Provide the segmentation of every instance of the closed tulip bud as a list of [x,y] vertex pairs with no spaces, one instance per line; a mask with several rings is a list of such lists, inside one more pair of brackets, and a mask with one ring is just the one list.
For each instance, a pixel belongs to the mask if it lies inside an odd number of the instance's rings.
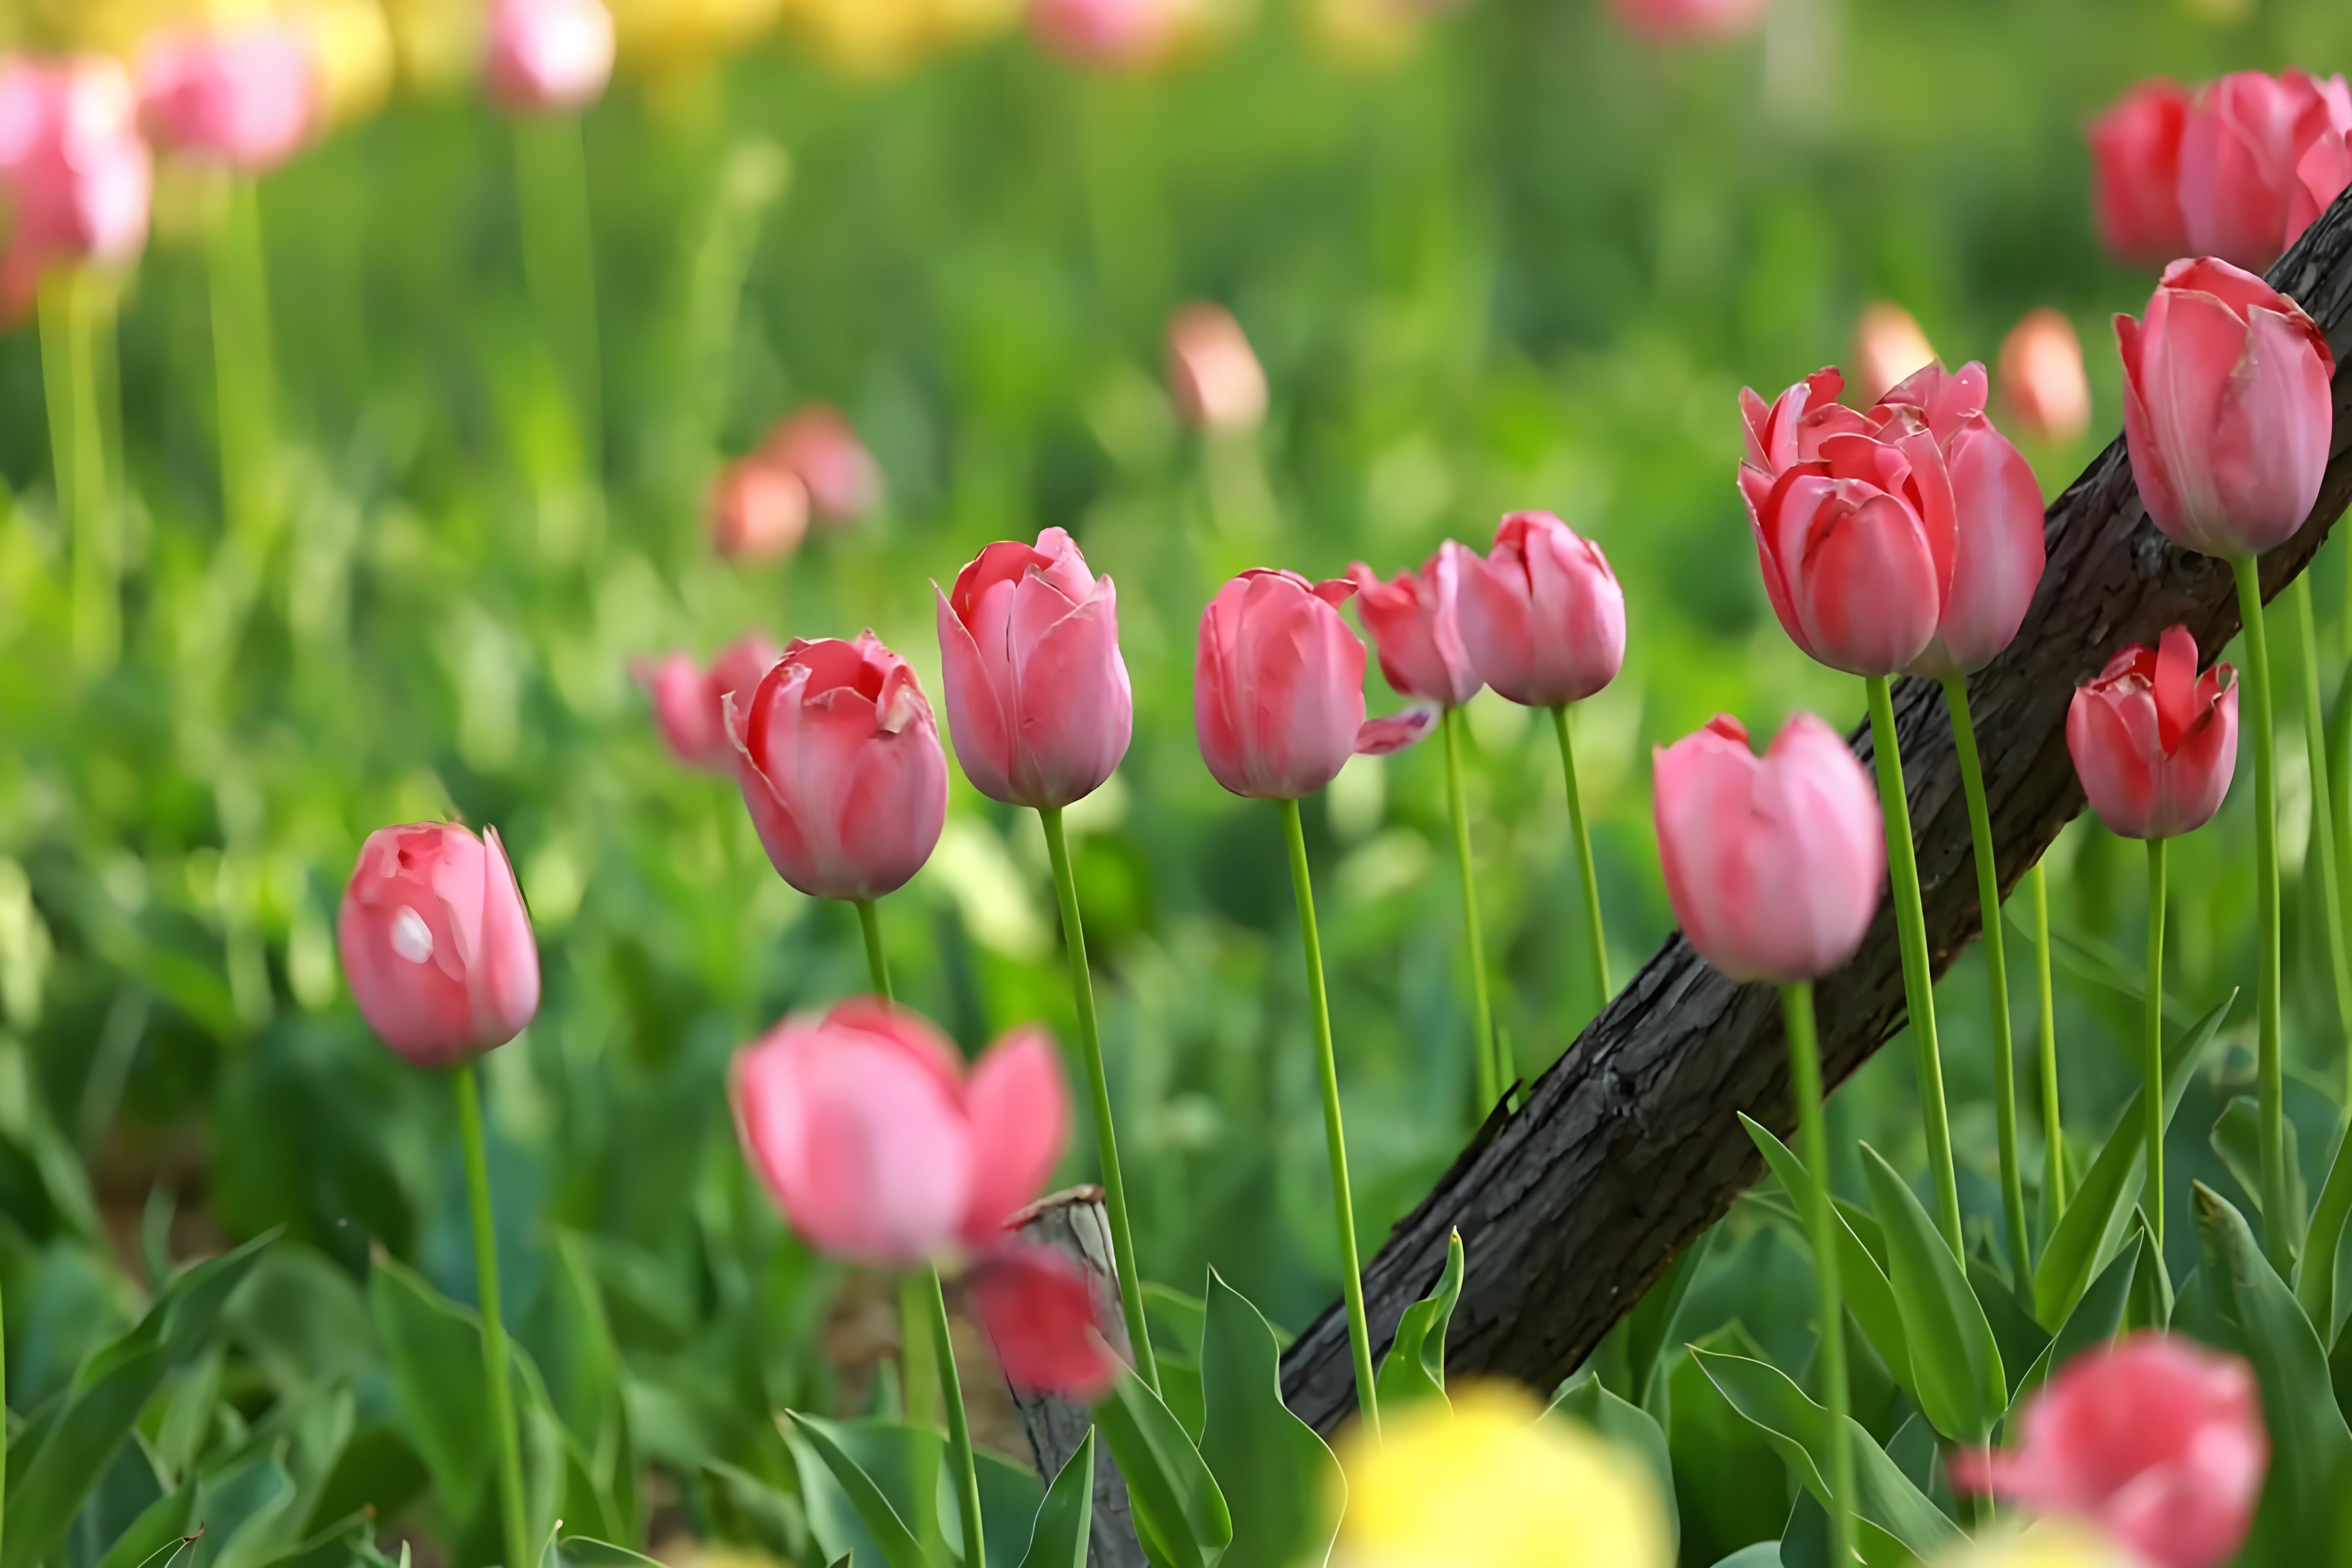
[[0,188],[10,220],[5,268],[11,296],[26,299],[43,273],[54,267],[87,261],[118,265],[134,258],[146,242],[153,187],[152,158],[139,131],[137,99],[128,72],[110,58],[82,58],[50,65],[21,58],[0,65]]
[[1102,70],[1127,70],[1150,66],[1164,57],[1175,38],[1181,16],[1181,0],[1028,0],[1028,28],[1036,44],[1072,64]]
[[1377,650],[1381,669],[1392,689],[1402,695],[1448,707],[1460,706],[1484,686],[1465,647],[1459,612],[1459,596],[1465,557],[1475,560],[1460,544],[1447,540],[1417,573],[1405,571],[1385,584],[1361,561],[1350,566],[1350,578],[1358,588],[1357,611]]
[[1118,644],[1115,584],[1108,575],[1092,578],[1081,552],[1064,530],[1051,527],[1040,534],[1034,548],[1013,541],[991,544],[959,574],[951,594],[935,590],[947,710],[959,760],[975,787],[993,800],[1033,807],[1060,807],[1083,798],[1105,783],[1125,755],[1131,739],[1133,701],[1129,674]]
[[854,642],[795,640],[746,700],[740,692],[727,703],[743,796],[768,855],[783,880],[811,897],[871,901],[903,886],[928,859],[943,828],[947,794],[946,763],[933,715],[911,668],[868,632]]
[[1866,307],[1858,320],[1854,338],[1853,363],[1858,395],[1873,404],[1921,368],[1937,361],[1937,353],[1916,319],[1899,305],[1879,300]]
[[170,34],[150,44],[140,59],[139,83],[144,121],[161,146],[251,174],[278,167],[305,142],[316,124],[319,95],[316,68],[306,39],[289,27],[267,24],[229,33],[193,29]]
[[1762,760],[1753,755],[1744,726],[1727,714],[1654,755],[1654,812],[1670,902],[1687,941],[1708,963],[1734,980],[1790,982],[1818,978],[1842,966],[1859,947],[1885,883],[1885,851],[1880,804],[1871,781],[1843,739],[1815,716],[1793,714]]
[[2257,278],[2221,260],[2179,260],[2167,269],[2143,321],[2119,315],[2115,321],[2125,374],[2125,426],[2134,478],[2152,521],[2178,544],[2229,559],[2259,553],[2294,536],[2313,510],[2325,473],[2333,431],[2333,357],[2318,328],[2298,306]]
[[835,524],[848,524],[863,520],[881,507],[886,489],[883,472],[846,417],[827,404],[810,404],[779,423],[761,447],[761,455],[773,465],[798,477],[806,489],[811,506],[820,519]]
[[2091,805],[2113,832],[2133,839],[2168,838],[2200,827],[2219,811],[2232,780],[2237,755],[2239,694],[2233,668],[2223,663],[2199,678],[2197,644],[2185,626],[2176,626],[2164,632],[2158,650],[2137,644],[2115,657],[2097,679],[2076,690],[2066,723],[2069,750]]
[[2249,1534],[2271,1456],[2255,1376],[2242,1358],[2203,1349],[2174,1335],[2143,1332],[2079,1357],[2054,1376],[2026,1406],[2018,1424],[2022,1441],[2015,1450],[1959,1456],[1951,1464],[1955,1488],[2011,1498],[2028,1512],[2093,1521],[2156,1568],[2211,1568],[2233,1559]]
[[1429,731],[1434,718],[1425,710],[1406,718],[1365,721],[1365,650],[1337,611],[1356,590],[1346,579],[1316,584],[1287,571],[1252,569],[1228,582],[1202,613],[1196,652],[1195,711],[1199,744],[1211,773],[1228,791],[1250,798],[1300,799],[1327,786],[1353,754],[1383,754],[1412,744]]
[[804,484],[795,472],[757,454],[728,465],[715,484],[709,507],[712,546],[725,559],[754,564],[789,558],[799,550],[807,531],[812,500]]
[[726,700],[730,695],[746,703],[764,675],[782,655],[761,635],[754,632],[738,639],[716,655],[707,671],[685,653],[673,653],[659,661],[640,661],[633,673],[649,695],[662,736],[675,755],[688,766],[730,774],[735,771],[736,752],[726,724]]
[[1121,1366],[1102,1336],[1102,1325],[1110,1319],[1085,1273],[1060,1254],[1039,1247],[1010,1243],[983,1257],[965,1279],[966,1300],[988,1338],[1008,1382],[1024,1392],[1050,1394],[1071,1404],[1089,1405],[1109,1390]]
[[540,1001],[540,966],[530,919],[500,839],[493,827],[478,837],[455,823],[383,827],[368,837],[342,898],[338,922],[338,945],[344,973],[362,1013],[385,1044],[420,1068],[451,1067],[509,1042],[532,1020]]
[[2327,126],[2313,140],[2296,163],[2294,180],[2291,188],[2285,244],[2291,246],[2352,184],[2352,123],[2342,127]]
[[1059,1159],[1070,1118],[1057,1055],[1049,1038],[1035,1029],[1015,1030],[966,1071],[953,1047],[919,1016],[873,998],[856,998],[822,1016],[794,1016],[736,1056],[730,1081],[735,1119],[745,1157],[785,1218],[810,1246],[848,1261],[884,1268],[934,1262],[999,1244],[1006,1219],[1034,1198]]
[[2088,134],[2095,164],[2095,212],[2099,235],[2107,250],[2120,259],[2148,264],[2164,264],[2190,247],[2182,211],[2179,181],[2182,142],[2191,103],[2188,90],[2176,81],[2159,78],[2137,85],[2093,122]]
[[2072,322],[2056,310],[2038,309],[2026,315],[2003,341],[1999,363],[2000,395],[2017,426],[2033,438],[2068,443],[2081,437],[2088,427],[2091,413],[2090,395],[2080,342]]
[[1167,372],[1171,394],[1181,416],[1193,426],[1214,431],[1243,432],[1255,430],[1265,421],[1269,395],[1265,372],[1239,322],[1221,305],[1197,303],[1180,309],[1170,321],[1167,336]]
[[500,105],[517,111],[575,110],[601,98],[610,80],[616,49],[614,18],[603,0],[491,0],[487,70],[489,92]]
[[1483,560],[1466,552],[1461,586],[1461,637],[1477,675],[1505,699],[1523,705],[1549,707],[1586,700],[1609,685],[1622,668],[1626,633],[1623,593],[1601,548],[1548,512],[1523,512],[1507,515],[1497,529],[1492,552]]
[[2189,249],[2256,272],[2268,267],[2300,233],[2297,196],[2309,196],[2300,178],[2304,158],[2316,143],[2352,132],[2352,93],[2341,76],[2322,79],[2292,69],[2275,78],[2258,71],[2233,72],[2200,90],[2189,115],[2182,141],[2179,191]]
[[1771,0],[1612,0],[1612,10],[1620,25],[1631,34],[1654,43],[1679,44],[1716,42],[1741,37],[1760,27],[1769,14]]

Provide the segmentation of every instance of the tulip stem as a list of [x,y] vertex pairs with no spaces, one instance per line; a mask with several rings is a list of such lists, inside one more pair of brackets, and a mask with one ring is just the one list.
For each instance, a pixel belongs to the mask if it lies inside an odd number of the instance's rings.
[[856,900],[854,903],[858,914],[867,958],[871,981],[876,994],[886,1002],[895,1001],[891,979],[879,929],[877,909],[872,900]]
[[941,1280],[935,1267],[927,1265],[922,1268],[921,1288],[929,1310],[940,1392],[946,1408],[950,1450],[958,1485],[965,1565],[985,1564],[983,1529],[976,1463],[963,1396],[960,1383]]
[[113,665],[121,644],[121,544],[108,500],[102,426],[95,367],[100,284],[79,268],[54,268],[39,290],[43,367],[52,447],[54,481],[60,508],[69,521],[71,637],[76,661],[87,671],[100,672]]
[[910,1271],[899,1277],[901,1405],[908,1424],[927,1429],[938,1425],[941,1417],[937,1367],[927,1321],[929,1310],[921,1279]]
[[216,237],[209,270],[212,341],[215,376],[216,418],[226,539],[237,565],[240,586],[249,595],[257,581],[274,522],[268,470],[273,445],[274,388],[266,258],[262,239],[257,190],[252,179],[239,176],[230,183],[226,216]]
[[1800,1156],[1813,1175],[1806,1221],[1814,1252],[1823,1392],[1829,1418],[1831,1563],[1846,1564],[1856,1562],[1852,1509],[1855,1489],[1855,1467],[1848,1420],[1849,1394],[1835,1213],[1830,1185],[1830,1157],[1811,984],[1798,981],[1780,986],[1791,1071],[1791,1092],[1799,1126]]
[[1475,886],[1467,804],[1464,786],[1460,744],[1461,711],[1458,706],[1447,706],[1442,719],[1447,795],[1464,905],[1465,937],[1472,980],[1475,1033],[1474,1043],[1478,1120],[1482,1121],[1509,1086],[1512,1075],[1496,1052]]
[[2154,1244],[2161,1248],[2165,1232],[2164,1145],[2163,983],[2162,979],[2167,890],[2167,839],[2158,837],[2147,840],[2149,897],[2143,1046],[2144,1105],[2151,1109],[2144,1118],[2146,1151],[2145,1205]]
[[575,401],[584,468],[592,477],[601,475],[603,458],[601,367],[591,212],[582,125],[576,113],[520,116],[515,126],[519,201],[526,283],[543,343],[562,374]]
[[2287,1205],[2288,1181],[2284,1145],[2283,1047],[2282,1043],[2279,866],[2276,838],[2276,784],[2271,678],[2258,564],[2252,555],[2232,559],[2246,650],[2249,737],[2255,764],[2257,830],[2257,889],[2260,954],[2258,980],[2258,1080],[2264,1233],[2267,1255],[2283,1277],[2290,1271],[2294,1243]]
[[2033,913],[2040,1024],[2038,1048],[2044,1126],[2044,1177],[2049,1215],[2062,1215],[2068,1197],[2061,1114],[2048,889],[2045,866],[2038,859],[2028,874]]
[[2031,1281],[2032,1268],[2018,1138],[2013,1029],[2009,1001],[1999,872],[1980,758],[1974,731],[1965,676],[1954,674],[1943,679],[1970,823],[1979,898],[1981,927],[1992,1027],[1999,1163],[2011,1276],[2021,1284]]
[[1568,706],[1560,703],[1551,709],[1562,762],[1567,802],[1581,879],[1593,975],[1597,990],[1596,1011],[1605,1008],[1613,993],[1610,971],[1597,872],[1574,760]]
[[1884,675],[1866,678],[1877,778],[1883,808],[1894,905],[1901,952],[1908,1019],[1915,1044],[1919,1093],[1939,1226],[1956,1258],[1966,1258],[1937,1033],[1933,986],[1917,868],[1889,681]]
[[2297,622],[2306,744],[2312,782],[2311,844],[2317,862],[2326,935],[2338,1021],[2347,1037],[2347,1059],[2352,1059],[2352,965],[2348,965],[2343,916],[2339,897],[2343,874],[2334,812],[2334,793],[2324,705],[2321,697],[2316,629],[2307,574],[2296,576],[2286,590]]
[[1280,801],[1300,927],[1314,1026],[1345,1299],[1360,1414],[1376,1442],[1381,1437],[1375,1380],[1353,1215],[1328,1005],[1300,808],[1296,799]]
[[1159,1374],[1144,1309],[1121,1164],[1119,1158],[1080,907],[1061,806],[1039,807],[1055,884],[1077,1012],[1081,1043],[1091,1091],[1106,1203],[1123,1314],[1138,1375],[1157,1394],[1160,1388]]
[[488,1398],[498,1456],[501,1512],[508,1563],[530,1568],[532,1562],[517,1427],[508,1366],[508,1343],[500,1310],[498,1250],[476,1071],[469,1062],[452,1074],[468,1190],[477,1268]]

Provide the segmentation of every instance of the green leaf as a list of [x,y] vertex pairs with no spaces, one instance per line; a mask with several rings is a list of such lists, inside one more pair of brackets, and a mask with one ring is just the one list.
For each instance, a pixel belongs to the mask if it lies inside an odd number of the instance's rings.
[[1713,1568],[1781,1568],[1780,1542],[1775,1541],[1755,1542],[1718,1560]]
[[[2295,1281],[2296,1297],[2326,1345],[2333,1346],[2336,1339],[2336,1289],[2338,1257],[2348,1215],[2352,1215],[2352,1114],[2339,1122],[2326,1175],[2305,1237]],[[2337,704],[2339,710],[2352,710],[2352,688],[2347,688]]]
[[[914,1533],[876,1480],[847,1450],[835,1424],[795,1412],[788,1412],[794,1430],[796,1454],[803,1444],[814,1454],[854,1510],[856,1518],[890,1568],[924,1568],[924,1554]],[[820,1529],[815,1508],[812,1508],[812,1530],[822,1541],[834,1532]],[[803,1479],[804,1495],[816,1490],[804,1469]]]
[[1981,1443],[2008,1403],[2009,1392],[2000,1350],[1982,1307],[1969,1287],[1961,1268],[1911,1189],[1874,1149],[1862,1144],[1864,1167],[1888,1250],[1891,1285],[1902,1314],[1911,1356],[1912,1389],[1924,1413],[1941,1434],[1956,1441]]
[[583,1535],[564,1537],[556,1542],[544,1561],[544,1568],[664,1568],[656,1561],[625,1546]]
[[1461,1293],[1465,1258],[1458,1229],[1450,1234],[1445,1262],[1430,1295],[1404,1309],[1390,1348],[1378,1371],[1376,1384],[1379,1402],[1384,1412],[1432,1398],[1444,1399],[1444,1342],[1452,1311]]
[[202,1481],[191,1479],[173,1492],[150,1506],[110,1544],[96,1568],[138,1568],[190,1533],[194,1527],[202,1493]]
[[[2142,1109],[2144,1089],[2127,1104],[2112,1133],[2077,1187],[2036,1268],[2033,1295],[2036,1316],[2046,1329],[2064,1322],[2093,1278],[2121,1243],[2132,1198],[2137,1188],[2144,1152]],[[2196,1065],[2222,1026],[2238,993],[2234,991],[2168,1048],[2164,1078],[2164,1113],[2168,1126]]]
[[[1910,1352],[1902,1314],[1879,1258],[1841,1205],[1839,1209],[1838,1259],[1843,1303],[1893,1375],[1917,1399],[1910,1383]],[[1739,1120],[1797,1208],[1799,1234],[1809,1237],[1805,1216],[1811,1213],[1814,1190],[1811,1176],[1797,1155],[1767,1129],[1741,1112]]]
[[2084,1294],[2061,1330],[2021,1381],[2011,1405],[2012,1411],[2050,1376],[2084,1352],[2111,1342],[2121,1333],[2145,1237],[2135,1233]]
[[292,1510],[296,1498],[295,1484],[274,1455],[260,1455],[205,1482],[204,1535],[196,1546],[197,1568],[254,1568],[270,1556],[279,1541],[272,1527]]
[[[1691,1353],[1671,1357],[1664,1384],[1669,1410],[1668,1438],[1676,1475],[1676,1495],[1685,1560],[1704,1560],[1778,1536],[1788,1513],[1788,1470],[1766,1437],[1730,1405]],[[1762,1361],[1763,1352],[1736,1321],[1709,1333],[1695,1347]]]
[[1095,1468],[1095,1432],[1089,1430],[1053,1482],[1036,1513],[1028,1546],[1018,1568],[1087,1568],[1090,1542]]
[[1669,1557],[1680,1552],[1679,1510],[1676,1503],[1673,1462],[1665,1432],[1646,1410],[1624,1401],[1603,1386],[1595,1373],[1587,1371],[1563,1388],[1549,1406],[1546,1415],[1576,1420],[1623,1451],[1638,1457],[1652,1473],[1669,1528]]
[[373,1268],[368,1288],[371,1310],[394,1389],[401,1428],[432,1478],[434,1489],[453,1518],[471,1519],[485,1496],[494,1462],[479,1320],[438,1293],[426,1280],[395,1260],[383,1258]]
[[[1289,1411],[1279,1392],[1279,1352],[1274,1334],[1255,1307],[1210,1270],[1201,1356],[1206,1416],[1199,1453],[1229,1510],[1232,1543],[1223,1561],[1232,1568],[1283,1568],[1328,1557],[1337,1519],[1328,1500],[1345,1493],[1339,1465],[1321,1437]],[[1457,1238],[1450,1250],[1448,1270],[1458,1290],[1461,1254]]]
[[2169,1326],[2174,1306],[2174,1292],[2160,1247],[2155,1245],[2145,1213],[2135,1210],[2136,1238],[2144,1242],[2132,1279],[2126,1316],[2126,1330],[2165,1330]]
[[[1827,1464],[1829,1414],[1805,1395],[1784,1373],[1763,1363],[1693,1348],[1693,1356],[1725,1398],[1767,1436],[1801,1485],[1827,1506],[1829,1493],[1822,1468]],[[1958,1529],[1917,1489],[1868,1434],[1849,1417],[1846,1424],[1855,1462],[1857,1496],[1851,1501],[1864,1535],[1875,1531],[1925,1559],[1964,1540]]]
[[[2260,1106],[2252,1096],[2239,1095],[2231,1100],[2209,1133],[2210,1146],[2248,1197],[2251,1213],[2261,1214]],[[2301,1237],[2307,1229],[2308,1193],[2302,1172],[2295,1126],[2291,1120],[2284,1122],[2292,1233]]]
[[1634,1404],[1648,1406],[1658,1363],[1666,1346],[1673,1342],[1674,1329],[1683,1306],[1718,1232],[1712,1226],[1684,1250],[1663,1279],[1652,1286],[1623,1321],[1629,1388]]
[[1139,1540],[1156,1568],[1208,1568],[1219,1562],[1234,1537],[1232,1515],[1217,1483],[1184,1430],[1154,1393],[1129,1370],[1123,1369],[1111,1391],[1094,1408],[1095,1418],[1127,1482]]

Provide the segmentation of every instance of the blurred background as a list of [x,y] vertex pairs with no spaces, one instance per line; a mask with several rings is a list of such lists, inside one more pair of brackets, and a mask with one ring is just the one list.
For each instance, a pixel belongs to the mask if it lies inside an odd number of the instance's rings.
[[[729,1054],[782,1016],[866,988],[855,916],[786,889],[765,861],[733,785],[665,750],[632,661],[735,639],[880,634],[939,695],[933,590],[989,541],[1066,527],[1116,580],[1139,707],[1132,755],[1070,820],[1146,1276],[1194,1293],[1210,1264],[1292,1331],[1338,1292],[1297,928],[1273,807],[1226,796],[1200,764],[1190,719],[1192,628],[1217,584],[1244,566],[1397,572],[1450,536],[1483,548],[1503,511],[1548,508],[1602,543],[1628,589],[1626,673],[1574,715],[1615,971],[1629,975],[1667,932],[1646,795],[1651,748],[1728,709],[1765,736],[1796,706],[1855,722],[1862,688],[1806,660],[1769,613],[1735,485],[1738,396],[1853,357],[1863,322],[1989,364],[2030,310],[2054,310],[2084,344],[2088,423],[1993,405],[2053,495],[2120,426],[2110,314],[2142,308],[2153,278],[2105,258],[2090,222],[2087,119],[2141,77],[2347,64],[2352,14],[2335,0],[1779,0],[1747,37],[1690,46],[1629,29],[1603,0],[1238,0],[1197,15],[1150,59],[1108,70],[1042,46],[1008,0],[615,0],[621,75],[573,134],[494,108],[475,83],[480,17],[469,0],[295,0],[319,48],[334,127],[280,170],[235,191],[165,160],[145,258],[103,285],[120,332],[93,372],[121,589],[119,637],[77,637],[70,524],[54,479],[42,327],[28,314],[0,340],[0,1237],[10,1404],[27,1411],[135,1315],[171,1262],[285,1226],[227,1358],[221,1422],[320,1381],[349,1390],[351,1443],[301,1506],[314,1521],[355,1495],[397,1521],[440,1461],[404,1422],[362,1299],[373,1260],[397,1259],[454,1301],[473,1299],[459,1155],[444,1088],[377,1046],[344,994],[331,933],[341,886],[371,828],[450,815],[502,831],[538,922],[547,996],[535,1026],[485,1064],[509,1316],[545,1368],[585,1301],[604,1321],[605,1418],[647,1471],[635,1529],[786,1554],[800,1544],[772,1406],[856,1413],[886,1399],[896,1327],[886,1286],[804,1254],[745,1177],[722,1092]],[[1308,812],[1366,1249],[1455,1156],[1472,1126],[1468,986],[1437,747],[1352,765]],[[905,997],[971,1049],[1032,1018],[1076,1038],[1043,838],[958,779],[938,855],[880,916]],[[1545,723],[1486,694],[1468,709],[1474,839],[1501,1025],[1526,1075],[1555,1060],[1595,1010],[1556,750]],[[2103,1138],[2131,1083],[2144,900],[2137,853],[2078,822],[2053,855],[2063,1081],[2076,1140]],[[2171,971],[2185,1021],[2252,975],[2252,814],[2243,800],[2174,850]],[[853,426],[882,483],[841,518],[713,516],[723,477],[785,416],[823,403]],[[1745,1206],[1713,1248],[1678,1337],[1736,1331],[1804,1354],[1805,1255]],[[1264,419],[1189,419],[1165,372],[1170,318],[1195,300],[1229,309],[1265,367]],[[1983,977],[1971,955],[1940,991],[1970,1214],[1997,1212]],[[3,0],[9,47],[125,50],[187,9],[153,0]],[[2343,1068],[2319,967],[2293,950],[2290,1048],[2306,1163],[2324,1154]],[[224,522],[215,324],[274,393],[249,519]],[[1908,1052],[1888,1049],[1839,1099],[1842,1130],[1918,1164]],[[2312,805],[2293,685],[2278,737],[2292,910]],[[214,261],[247,222],[267,271],[267,313],[224,311]],[[2341,544],[2317,568],[2325,659],[2347,658]],[[2183,1112],[2202,1127],[2252,1075],[2240,1047]],[[2011,944],[2021,1058],[2035,1035],[2029,944]],[[992,1441],[1019,1455],[998,1391]]]

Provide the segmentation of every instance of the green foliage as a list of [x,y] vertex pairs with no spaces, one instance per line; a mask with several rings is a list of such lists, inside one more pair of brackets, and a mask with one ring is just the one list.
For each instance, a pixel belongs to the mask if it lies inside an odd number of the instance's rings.
[[1642,1407],[1627,1403],[1607,1389],[1594,1373],[1587,1373],[1573,1380],[1559,1392],[1547,1410],[1547,1415],[1572,1419],[1612,1444],[1647,1468],[1657,1488],[1657,1498],[1669,1522],[1670,1552],[1679,1548],[1680,1532],[1674,1466],[1666,1434],[1656,1419]]
[[1999,1346],[1963,1269],[1909,1187],[1874,1150],[1864,1145],[1864,1163],[1888,1250],[1889,1282],[1903,1319],[1911,1359],[1912,1381],[1924,1411],[1940,1432],[1956,1441],[1982,1442],[2009,1399]]
[[[1228,1510],[1232,1542],[1219,1560],[1230,1568],[1280,1568],[1328,1559],[1345,1489],[1337,1461],[1319,1436],[1288,1411],[1280,1395],[1278,1342],[1258,1311],[1213,1271],[1209,1278],[1201,1357],[1206,1416],[1198,1452]],[[1458,1242],[1450,1260],[1458,1285]]]
[[1404,1309],[1390,1346],[1380,1365],[1375,1386],[1382,1411],[1400,1409],[1419,1400],[1444,1398],[1444,1341],[1454,1306],[1459,1299],[1465,1268],[1465,1253],[1458,1229],[1449,1235],[1446,1260],[1428,1296]]
[[1155,1568],[1213,1568],[1234,1540],[1234,1521],[1216,1481],[1188,1434],[1153,1392],[1129,1371],[1123,1369],[1110,1392],[1094,1407],[1097,1425],[1126,1479],[1138,1536]]
[[1085,1568],[1088,1559],[1096,1467],[1096,1435],[1090,1430],[1048,1488],[1039,1506],[1027,1549],[1018,1568]]

